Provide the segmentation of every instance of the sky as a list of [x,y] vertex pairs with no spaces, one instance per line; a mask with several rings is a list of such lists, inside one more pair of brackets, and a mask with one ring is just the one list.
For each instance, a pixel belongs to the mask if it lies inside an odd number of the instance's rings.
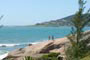
[[[65,17],[76,13],[77,10],[78,12],[78,0],[0,0],[0,15],[4,15],[4,16],[0,22],[1,25],[16,26],[17,26],[32,25],[38,23],[47,21],[59,19]],[[86,11],[89,7],[90,9],[90,0],[87,0],[86,9]]]

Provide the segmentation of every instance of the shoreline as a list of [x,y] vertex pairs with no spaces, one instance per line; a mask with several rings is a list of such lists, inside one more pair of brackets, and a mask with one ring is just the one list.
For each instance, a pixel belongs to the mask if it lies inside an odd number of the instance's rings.
[[0,56],[0,60],[5,59],[3,58],[7,57],[9,52],[1,55]]
[[[64,53],[65,55],[65,47],[66,49],[69,45],[70,47],[70,40],[66,37],[62,37],[64,38],[57,38],[54,40],[48,40],[40,42],[36,44],[28,45],[24,47],[26,48],[22,48],[16,49],[14,50],[9,52],[8,54],[4,56],[6,58],[11,58],[9,57],[16,59],[17,60],[22,60],[22,58],[24,58],[26,56],[36,57],[40,57],[42,53],[43,54],[55,52],[53,53],[59,53],[63,55]],[[90,37],[89,32],[90,34],[90,31],[86,31],[85,33],[84,31],[85,37],[86,38]],[[3,55],[1,56],[3,57]],[[15,57],[16,58],[14,58],[14,57]]]
[[[53,41],[51,40],[46,40],[48,39],[37,42],[36,40],[36,42],[24,43],[0,43],[0,47],[13,47],[21,45],[26,45],[26,46],[30,44],[36,44],[48,41]],[[55,38],[55,40],[62,39],[62,37],[60,38]]]
[[[3,57],[6,58],[9,56],[15,57],[19,56],[23,57],[21,56],[33,56],[34,57],[38,55],[38,53],[39,55],[41,50],[41,53],[45,53],[49,51],[50,52],[64,52],[64,48],[63,43],[64,45],[67,41],[68,43],[67,37],[63,37],[65,38],[57,38],[54,40],[50,40],[42,41],[36,44],[33,44],[29,46],[30,45],[25,46],[25,48],[21,48],[17,49],[14,50],[9,52],[7,56]],[[59,47],[60,48],[56,48],[52,49],[51,45],[52,46],[55,45]],[[47,49],[49,48],[50,50]],[[50,45],[51,46],[49,46],[49,45]],[[61,46],[62,46],[62,47],[61,48]],[[44,50],[43,51],[43,49],[44,49]],[[22,52],[23,52],[23,53],[22,54]],[[18,55],[18,53],[19,53],[19,54]],[[29,53],[30,53],[30,54],[29,55]]]
[[[62,37],[64,38],[55,38],[55,40],[44,40],[40,42],[37,42],[29,43],[23,48],[19,48],[13,50],[8,52],[7,54],[7,52],[4,54],[0,55],[0,60],[1,60],[7,57],[11,54],[11,55],[12,57],[13,55],[16,56],[19,54],[15,53],[16,52],[17,50],[17,52],[21,50],[20,49],[22,50],[20,51],[24,50],[27,50],[25,51],[30,50],[28,49],[35,51],[33,50],[38,51],[37,47],[38,48],[40,48],[41,49],[45,47],[43,46],[47,46],[47,45],[52,43],[55,44],[59,45],[59,44],[63,45],[61,44],[68,42],[67,37]],[[4,47],[15,47],[17,45],[21,45],[19,44],[0,44],[0,46]],[[59,51],[63,52],[63,46],[62,48],[54,50],[49,51],[51,52],[55,52],[55,51],[59,52]],[[12,54],[13,53],[14,53],[16,54]],[[29,44],[30,44],[30,45],[29,46]],[[6,46],[4,46],[4,45],[5,45]],[[29,47],[30,47],[30,48],[29,49]],[[61,49],[61,50],[60,51],[60,49]],[[27,55],[26,54],[26,56],[27,56]]]

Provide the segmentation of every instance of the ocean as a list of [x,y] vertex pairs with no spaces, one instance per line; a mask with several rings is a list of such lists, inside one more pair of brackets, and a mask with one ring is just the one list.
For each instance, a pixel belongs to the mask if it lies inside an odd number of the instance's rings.
[[[48,40],[48,36],[54,36],[56,38],[61,38],[70,34],[71,30],[71,27],[64,26],[62,27],[4,27],[0,28],[0,55],[4,54],[15,49],[19,48],[23,48],[29,44],[34,44],[38,43],[42,41]],[[90,27],[87,27],[83,30],[90,30]]]

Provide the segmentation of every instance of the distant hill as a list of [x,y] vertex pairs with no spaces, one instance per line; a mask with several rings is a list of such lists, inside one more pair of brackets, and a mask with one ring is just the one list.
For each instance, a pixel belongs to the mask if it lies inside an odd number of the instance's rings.
[[[38,23],[34,25],[36,26],[56,26],[54,27],[63,26],[72,26],[72,25],[71,21],[74,16],[75,15],[72,15],[61,19],[53,20],[46,22]],[[90,24],[89,25],[90,27]]]

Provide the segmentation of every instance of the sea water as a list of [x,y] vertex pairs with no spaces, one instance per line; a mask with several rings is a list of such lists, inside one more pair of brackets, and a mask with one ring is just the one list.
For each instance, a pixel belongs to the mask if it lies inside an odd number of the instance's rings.
[[[70,34],[71,30],[71,27],[68,27],[64,26],[62,27],[4,27],[0,28],[0,53],[1,55],[8,52],[18,48],[23,48],[29,44],[33,43],[33,44],[43,41],[48,40],[48,36],[54,36],[56,38],[61,38]],[[90,27],[86,27],[85,30],[90,30]]]

